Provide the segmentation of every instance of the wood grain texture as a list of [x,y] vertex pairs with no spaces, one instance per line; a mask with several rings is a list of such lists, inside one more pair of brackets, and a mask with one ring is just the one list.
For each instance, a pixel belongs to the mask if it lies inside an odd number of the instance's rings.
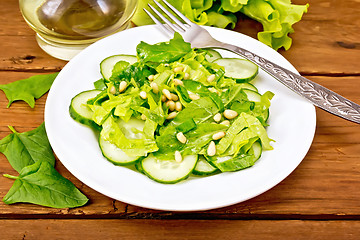
[[[17,204],[10,206],[0,203],[0,217],[12,218],[33,217],[92,218],[191,218],[203,218],[207,219],[224,218],[240,219],[255,218],[269,219],[275,216],[288,219],[298,218],[305,219],[320,219],[325,217],[335,219],[347,218],[352,219],[360,217],[360,207],[358,203],[360,196],[360,143],[360,129],[358,125],[341,119],[321,110],[317,110],[317,127],[315,137],[309,152],[298,168],[287,178],[277,186],[265,193],[253,199],[230,207],[203,212],[191,213],[181,213],[157,211],[141,208],[116,201],[94,191],[83,184],[72,175],[57,160],[57,168],[62,175],[69,179],[90,198],[90,203],[84,207],[73,209],[55,209],[45,208],[28,204]],[[20,132],[31,130],[40,125],[44,120],[44,110],[46,95],[36,101],[35,109],[31,109],[25,102],[15,102],[10,108],[6,108],[7,102],[5,96],[1,91],[0,96],[0,139],[11,133],[7,126],[12,125]],[[357,85],[360,80],[360,77],[323,77],[317,76],[310,79],[336,91],[353,101],[360,102]],[[8,83],[31,76],[35,73],[23,72],[0,72],[0,84]],[[7,161],[4,155],[0,154],[0,173],[16,174]],[[12,184],[12,180],[0,176],[0,197],[4,196]]]
[[12,240],[24,239],[28,240],[57,239],[85,239],[89,240],[108,239],[134,239],[139,240],[150,239],[154,240],[161,239],[165,240],[188,239],[220,239],[224,240],[243,239],[251,240],[283,239],[301,240],[340,239],[354,240],[359,238],[360,234],[360,221],[354,221],[345,222],[341,221],[300,221],[296,220],[290,221],[239,221],[219,220],[215,221],[197,220],[171,220],[167,221],[149,220],[0,220],[0,229],[3,239]]
[[[359,48],[360,50],[360,31],[357,30],[360,25],[360,9],[358,0],[349,0],[345,1],[339,0],[294,0],[293,3],[298,4],[310,3],[310,7],[308,13],[304,15],[303,20],[294,25],[295,33],[291,34],[293,41],[293,45],[289,51],[280,51],[302,74],[319,75],[337,75],[341,74],[352,75],[360,75]],[[34,32],[27,26],[20,13],[17,0],[1,0],[0,17],[0,41],[2,48],[2,53],[0,57],[0,70],[31,71],[56,71],[62,68],[66,62],[50,57],[38,47],[34,37]],[[242,17],[234,30],[255,37],[258,31],[261,31],[261,25],[252,20]]]

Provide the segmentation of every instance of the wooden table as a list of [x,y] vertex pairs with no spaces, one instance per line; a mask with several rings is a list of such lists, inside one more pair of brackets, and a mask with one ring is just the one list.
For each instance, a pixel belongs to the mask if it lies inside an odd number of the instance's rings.
[[[255,198],[229,207],[201,212],[167,212],[141,208],[114,200],[92,190],[74,177],[57,161],[57,170],[64,176],[72,181],[91,200],[85,207],[71,209],[54,209],[28,204],[7,205],[0,201],[0,239],[70,239],[74,238],[91,239],[198,239],[218,238],[225,239],[360,239],[360,125],[346,121],[317,109],[317,125],[315,137],[309,152],[298,168],[288,177],[277,186]],[[331,89],[360,104],[360,0],[293,0],[297,4],[310,3],[310,9],[301,22],[295,25],[292,48],[288,52],[280,51],[298,70],[304,76]],[[1,45],[0,66],[0,84],[8,83],[40,73],[49,73],[59,71],[67,63],[49,56],[40,49],[35,41],[34,34],[21,17],[16,0],[0,0],[0,41]],[[29,108],[24,102],[16,102],[10,108],[6,108],[7,102],[4,94],[0,92],[0,139],[11,133],[7,125],[12,125],[20,132],[34,129],[44,121],[44,108],[46,96],[38,100],[34,109]],[[235,30],[255,37],[261,26],[250,19],[241,19]],[[0,197],[4,197],[14,181],[0,176]],[[0,153],[0,173],[16,174],[4,156]]]

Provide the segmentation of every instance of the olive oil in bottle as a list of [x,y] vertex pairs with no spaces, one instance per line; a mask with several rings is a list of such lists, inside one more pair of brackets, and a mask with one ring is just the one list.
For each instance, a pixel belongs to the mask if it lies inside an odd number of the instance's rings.
[[125,6],[125,1],[113,0],[46,0],[37,10],[37,14],[40,22],[48,29],[58,34],[63,35],[64,38],[69,39],[84,39],[96,37],[100,37],[107,34],[106,32],[113,32],[113,28],[114,26],[124,14]]

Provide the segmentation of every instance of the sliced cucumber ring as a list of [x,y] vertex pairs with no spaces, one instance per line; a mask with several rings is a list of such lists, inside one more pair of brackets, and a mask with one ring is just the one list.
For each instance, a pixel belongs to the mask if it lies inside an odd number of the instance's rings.
[[238,83],[248,82],[255,78],[257,76],[258,72],[258,66],[255,64],[245,59],[233,58],[221,58],[214,61],[214,63],[216,63],[221,66],[225,67],[225,75],[223,76],[235,79]]
[[173,159],[165,160],[160,160],[151,154],[147,157],[141,161],[142,168],[145,174],[150,178],[158,182],[162,183],[171,184],[176,183],[187,178],[191,173],[195,167],[198,159],[198,155],[191,155],[185,156],[181,163],[177,162]]
[[215,50],[213,49],[206,49],[207,53],[205,56],[205,59],[209,62],[213,62],[218,59],[223,57],[221,55],[221,54]]
[[131,64],[135,64],[133,63],[137,62],[137,57],[133,55],[114,55],[104,59],[100,64],[100,71],[104,79],[109,80],[112,74],[112,71],[116,63],[120,61],[125,61]]
[[70,116],[75,120],[81,123],[89,126],[94,127],[97,129],[101,129],[101,127],[95,123],[92,119],[93,111],[86,105],[88,100],[93,98],[97,96],[102,91],[98,90],[88,90],[90,91],[85,91],[78,94],[71,100],[71,103],[69,109]]
[[219,169],[210,164],[203,156],[199,156],[198,162],[197,163],[193,171],[193,174],[198,175],[209,175],[213,174],[217,172],[220,172]]
[[105,157],[111,162],[116,165],[128,165],[133,163],[137,161],[140,157],[138,156],[129,156],[123,151],[114,144],[111,143],[100,136],[99,141],[99,145],[103,155]]

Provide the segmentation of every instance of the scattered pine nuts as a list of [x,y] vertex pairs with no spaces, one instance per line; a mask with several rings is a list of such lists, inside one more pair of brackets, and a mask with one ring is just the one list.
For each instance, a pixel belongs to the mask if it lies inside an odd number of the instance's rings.
[[223,131],[219,132],[218,132],[214,134],[213,133],[212,139],[214,140],[218,140],[224,137],[226,133]]
[[213,82],[214,81],[216,76],[214,75],[216,74],[211,74],[207,79],[208,82]]
[[175,102],[175,110],[179,112],[182,110],[182,105],[180,101],[176,101],[178,102]]
[[185,73],[183,79],[188,80],[190,78],[190,74],[189,73]]
[[110,93],[114,95],[116,93],[116,89],[115,86],[112,85],[109,90]]
[[169,90],[167,89],[163,89],[162,92],[165,96],[167,99],[172,100],[171,98],[171,94]]
[[221,124],[226,126],[230,126],[230,121],[229,120],[225,120],[220,123]]
[[121,92],[125,91],[125,90],[127,87],[127,82],[125,81],[121,81],[119,85],[119,92]]
[[180,100],[179,99],[179,97],[175,94],[174,93],[170,93],[171,97],[171,100],[176,101]]
[[182,156],[180,152],[181,151],[176,150],[175,153],[175,161],[179,163],[181,163],[183,159],[182,160]]
[[171,100],[170,100],[166,102],[166,106],[168,106],[170,111],[174,111],[176,106],[175,102]]
[[175,86],[181,85],[182,86],[183,86],[183,82],[182,81],[178,79],[174,79],[173,81]]
[[180,66],[173,69],[175,70],[172,70],[176,73],[182,72],[184,69],[184,67]]
[[159,91],[159,88],[157,84],[155,82],[151,82],[150,85],[152,89],[152,90],[156,95]]
[[149,75],[148,78],[149,81],[153,81],[155,76],[153,75]]
[[169,114],[168,115],[166,119],[171,120],[169,119],[173,119],[177,116],[178,112],[172,112]]
[[208,156],[214,156],[216,153],[216,146],[214,141],[211,141],[208,147],[207,152]]
[[189,94],[189,98],[192,100],[196,100],[200,99],[200,96],[196,94]]
[[233,119],[238,116],[238,113],[237,112],[233,110],[228,109],[223,112],[225,113],[223,113],[225,118],[229,119]]
[[222,114],[219,113],[215,114],[213,118],[215,122],[219,122],[221,119],[221,115]]
[[139,94],[142,99],[146,99],[147,97],[147,93],[145,91],[141,91],[140,94]]
[[161,95],[161,101],[164,102],[167,100],[166,96],[165,95]]
[[177,137],[178,141],[184,144],[186,143],[187,139],[185,135],[181,132],[180,132],[176,134],[176,139]]
[[214,93],[218,93],[218,92],[215,88],[211,87],[212,88],[208,88],[209,91]]
[[147,119],[146,115],[142,114],[141,116],[141,120],[145,121]]

